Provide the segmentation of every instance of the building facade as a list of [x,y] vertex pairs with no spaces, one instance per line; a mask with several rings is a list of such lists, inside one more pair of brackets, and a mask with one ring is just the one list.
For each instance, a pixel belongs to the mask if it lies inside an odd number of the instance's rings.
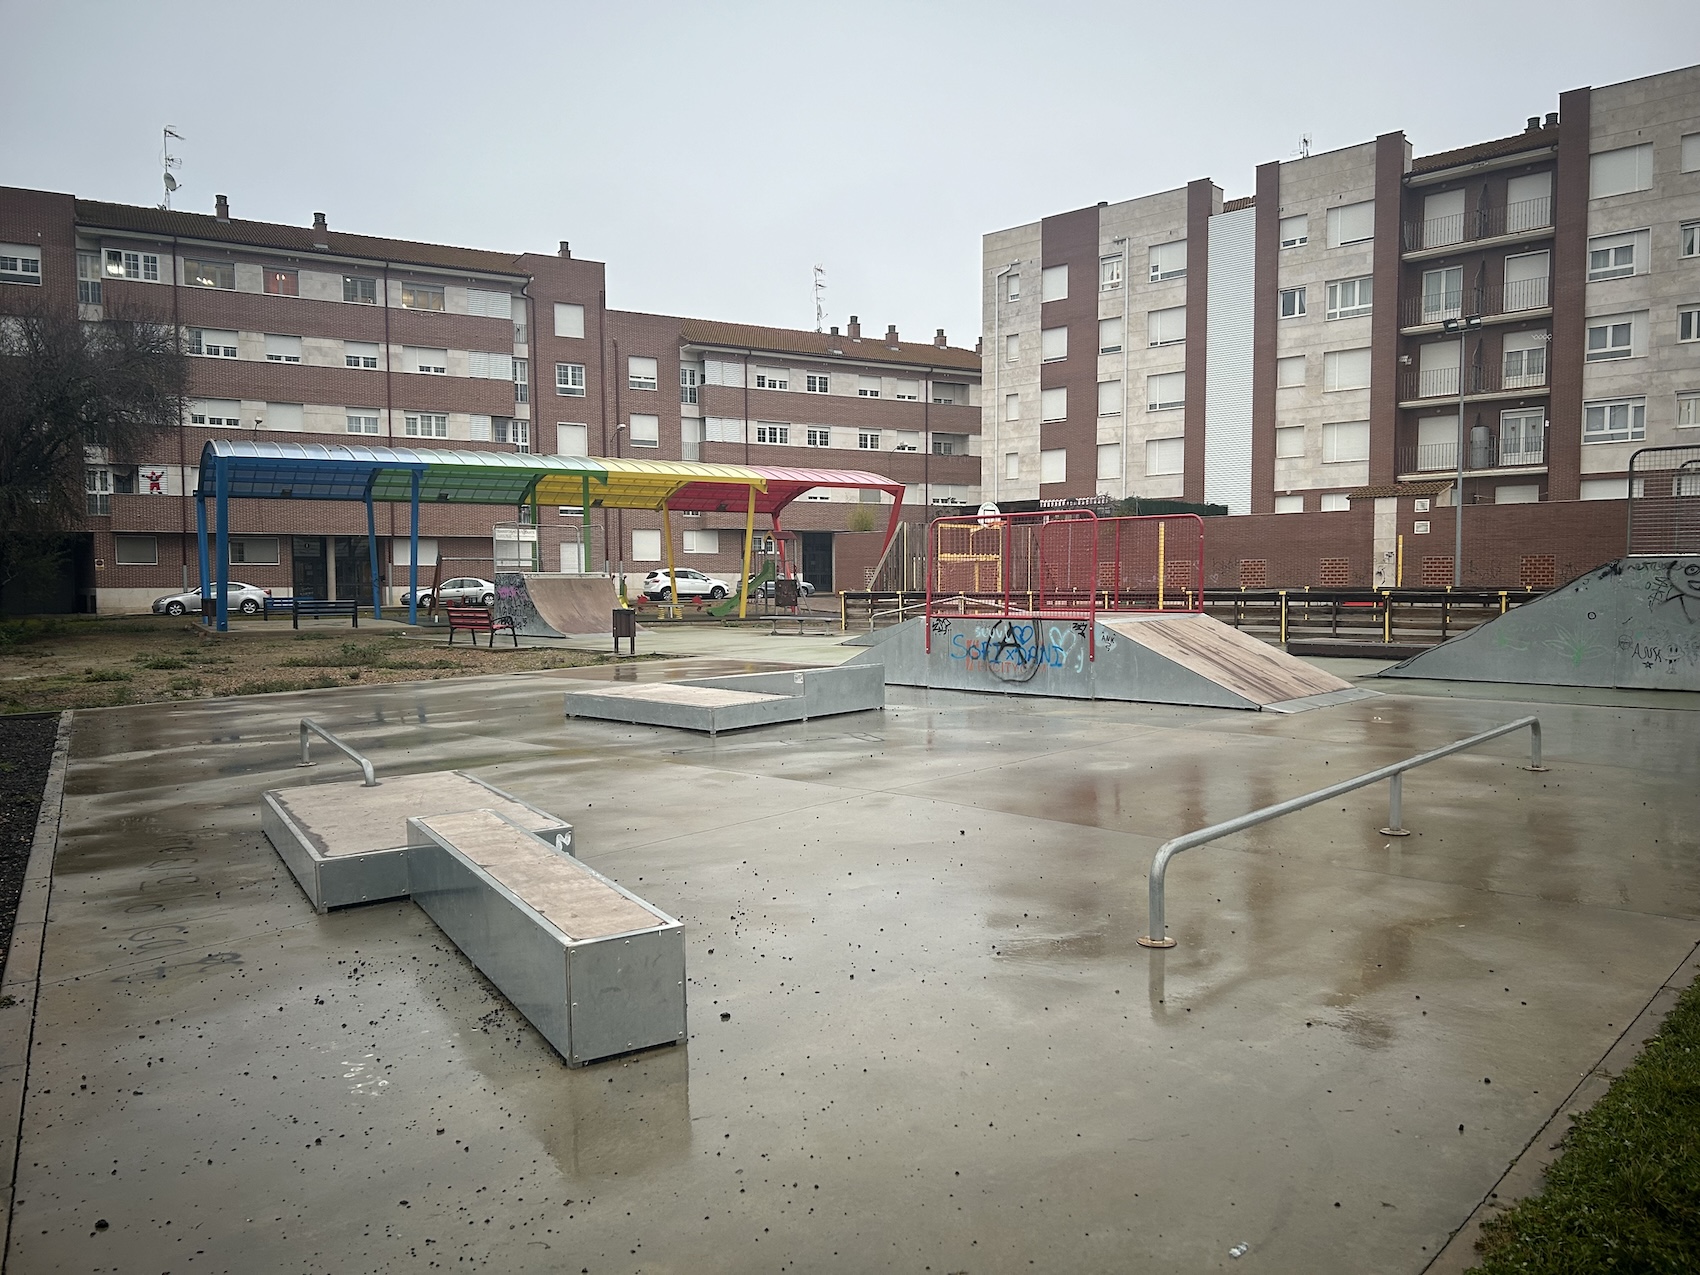
[[[1253,195],[1226,201],[1213,182],[1063,214],[984,237],[984,489],[996,501],[1148,497],[1222,504],[1234,515],[1374,513],[1308,528],[1272,523],[1267,535],[1322,545],[1323,552],[1299,554],[1279,584],[1450,583],[1453,571],[1451,502],[1461,461],[1463,507],[1520,503],[1553,506],[1515,525],[1560,530],[1570,502],[1626,499],[1630,456],[1640,447],[1700,442],[1700,66],[1607,87],[1575,90],[1519,133],[1436,155],[1415,157],[1404,133],[1256,169]],[[1535,533],[1513,579],[1476,583],[1540,583],[1551,572]]]
[[[198,583],[193,496],[199,453],[209,438],[712,460],[866,470],[902,479],[920,521],[929,505],[978,501],[979,353],[887,335],[864,340],[854,319],[842,336],[608,310],[603,263],[573,258],[565,241],[557,254],[508,254],[332,231],[322,213],[310,228],[234,219],[223,195],[211,215],[103,203],[47,192],[0,188],[0,315],[46,306],[93,321],[132,316],[175,325],[192,360],[186,419],[143,456],[89,456],[78,610],[143,611],[155,597]],[[236,502],[232,505],[231,576],[284,595],[366,599],[372,590],[364,508],[330,502]],[[526,509],[505,516],[463,505],[423,511],[420,574],[479,575],[514,566],[583,569],[583,510],[549,510],[535,527]],[[879,538],[859,533],[886,523],[831,496],[799,508],[791,550],[820,588],[862,586]],[[626,511],[591,526],[591,568],[643,570],[664,560],[659,519]],[[685,563],[715,573],[741,570],[740,537],[717,533],[740,519],[676,519],[674,548]],[[406,587],[408,528],[387,508],[377,529],[389,598]]]

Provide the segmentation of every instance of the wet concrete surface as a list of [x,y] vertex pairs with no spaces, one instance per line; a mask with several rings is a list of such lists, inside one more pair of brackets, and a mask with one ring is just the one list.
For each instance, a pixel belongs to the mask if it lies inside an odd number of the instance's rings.
[[[77,713],[31,1064],[8,1269],[20,1271],[406,1271],[466,1266],[505,1271],[1419,1271],[1700,939],[1698,714],[1655,696],[1617,705],[1542,702],[1550,774],[1523,772],[1525,739],[1509,737],[1406,777],[1406,840],[1384,838],[1385,789],[1368,789],[1180,857],[1168,873],[1172,952],[1140,949],[1149,855],[1169,835],[1343,778],[1531,711],[1519,700],[1400,693],[1293,716],[891,689],[888,710],[708,738],[562,717],[560,691],[583,680],[698,676],[750,666],[701,660]],[[583,858],[687,925],[690,1043],[571,1072],[409,902],[315,915],[258,830],[262,789],[349,777],[334,758],[296,770],[296,722],[309,714],[393,774],[462,767],[575,824]]]

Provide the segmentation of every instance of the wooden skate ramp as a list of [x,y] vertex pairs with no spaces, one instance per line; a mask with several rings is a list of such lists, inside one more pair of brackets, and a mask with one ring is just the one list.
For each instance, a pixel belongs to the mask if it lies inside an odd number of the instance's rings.
[[1262,706],[1351,689],[1351,684],[1279,649],[1208,616],[1189,614],[1139,619],[1102,619],[1101,625],[1228,690]]
[[525,636],[548,637],[610,634],[612,611],[618,604],[611,576],[543,573],[499,573],[496,579],[497,590],[496,615],[502,619],[513,618],[517,632]]

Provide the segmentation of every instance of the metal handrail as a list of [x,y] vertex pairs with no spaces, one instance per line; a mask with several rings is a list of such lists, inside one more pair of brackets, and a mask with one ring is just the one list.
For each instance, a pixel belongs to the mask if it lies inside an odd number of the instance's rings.
[[1342,782],[1175,838],[1163,844],[1153,857],[1149,878],[1148,933],[1137,940],[1140,945],[1155,948],[1175,947],[1177,941],[1167,936],[1164,912],[1164,889],[1167,864],[1176,854],[1386,779],[1389,783],[1389,825],[1379,831],[1386,836],[1410,835],[1402,826],[1402,778],[1403,772],[1527,727],[1531,733],[1529,771],[1542,772],[1548,769],[1542,763],[1542,735],[1539,717],[1528,716]]
[[309,756],[309,734],[315,733],[341,751],[360,766],[364,776],[363,786],[378,786],[373,763],[346,743],[312,720],[303,718],[300,722],[300,768],[314,765]]

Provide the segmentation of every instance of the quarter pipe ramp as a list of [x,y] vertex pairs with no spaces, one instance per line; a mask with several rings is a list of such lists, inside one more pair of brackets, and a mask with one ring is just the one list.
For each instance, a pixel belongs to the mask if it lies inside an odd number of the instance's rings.
[[611,613],[618,604],[612,576],[544,573],[497,573],[495,612],[498,619],[513,619],[518,634],[536,637],[557,637],[587,635],[607,635],[611,630]]

